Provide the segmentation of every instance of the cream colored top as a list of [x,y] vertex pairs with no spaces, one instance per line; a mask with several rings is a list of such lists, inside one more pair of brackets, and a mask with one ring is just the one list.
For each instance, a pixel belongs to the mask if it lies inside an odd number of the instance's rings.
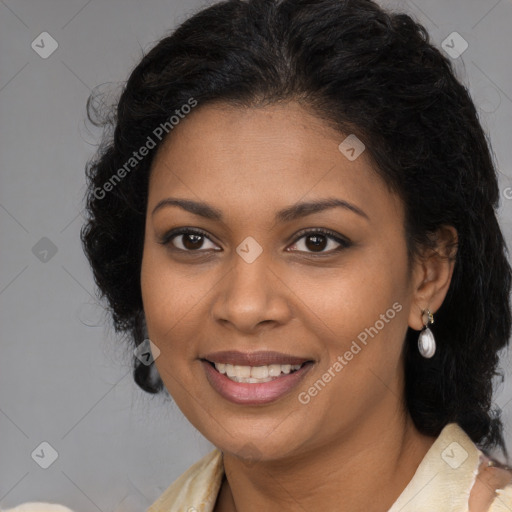
[[0,508],[0,512],[74,512],[69,508],[60,504],[45,502],[27,502],[13,508],[5,509]]
[[[388,512],[468,512],[468,504],[469,494],[477,476],[479,465],[485,456],[462,429],[454,422],[446,425],[421,462],[411,480]],[[215,449],[193,465],[168,487],[160,497],[145,512],[213,512],[224,474],[221,450]],[[512,512],[512,484],[498,490],[488,512]]]

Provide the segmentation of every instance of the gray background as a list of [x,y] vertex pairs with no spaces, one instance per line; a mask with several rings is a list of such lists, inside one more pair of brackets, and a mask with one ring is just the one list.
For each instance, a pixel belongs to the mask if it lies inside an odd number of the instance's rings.
[[[180,0],[0,0],[0,228],[2,237],[0,275],[0,319],[2,327],[0,385],[0,507],[6,508],[28,501],[55,501],[80,511],[143,511],[167,486],[189,466],[213,448],[183,417],[175,405],[143,393],[132,380],[130,361],[124,344],[117,342],[102,308],[95,299],[93,279],[79,241],[83,195],[85,190],[84,165],[95,151],[100,133],[85,122],[85,104],[91,88],[108,81],[118,87],[143,55],[166,31],[190,16],[203,2]],[[512,246],[512,78],[510,54],[512,47],[512,0],[417,0],[380,2],[385,6],[408,12],[425,25],[438,46],[456,30],[470,45],[460,58],[454,59],[459,78],[469,87],[495,151],[502,194],[500,217],[506,240]],[[512,410],[511,357],[504,353],[501,366],[508,370],[506,381],[497,388],[495,401],[504,411],[507,445],[512,452]],[[45,30],[59,43],[56,51],[44,60],[30,45]],[[46,440],[59,455],[49,469],[42,469],[31,455]]]

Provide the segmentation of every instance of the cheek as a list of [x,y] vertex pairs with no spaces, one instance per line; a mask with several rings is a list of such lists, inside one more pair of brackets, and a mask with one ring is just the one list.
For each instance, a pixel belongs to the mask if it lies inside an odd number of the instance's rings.
[[197,267],[176,264],[163,248],[151,242],[146,242],[143,255],[141,269],[141,287],[143,303],[147,322],[155,328],[166,328],[170,333],[181,324],[186,322],[187,315],[193,315],[194,308],[204,299],[207,274],[200,276]]
[[[379,322],[377,327],[382,327],[381,314],[393,320],[398,319],[397,309],[404,310],[408,295],[407,264],[404,250],[399,247],[395,251],[381,250],[376,246],[374,250],[365,249],[354,253],[338,268],[333,268],[313,274],[289,275],[289,282],[293,283],[293,290],[303,305],[304,318],[309,318],[311,329],[334,340],[335,349],[340,347],[357,337],[359,333]],[[394,329],[403,330],[403,324],[407,323],[402,314],[398,321],[385,322],[386,330],[394,324]]]
[[190,338],[194,331],[187,324],[188,317],[187,313],[193,306],[190,302],[189,296],[177,277],[175,272],[171,272],[147,251],[144,256],[141,271],[141,286],[144,310],[149,338],[160,350],[159,356],[155,360],[155,366],[167,390],[182,410],[187,410],[186,405],[190,398],[190,393],[196,393],[194,381],[191,377],[189,362],[193,357],[191,350],[194,344]]
[[337,271],[335,280],[331,277],[316,281],[306,309],[316,314],[307,315],[311,320],[307,328],[319,339],[323,354],[318,370],[300,390],[299,402],[304,405],[313,417],[328,414],[329,419],[325,422],[323,428],[332,430],[333,435],[337,432],[338,426],[360,416],[399,394],[396,384],[401,373],[400,358],[403,341],[407,328],[406,302],[407,298],[406,271],[402,264],[385,255],[374,252],[371,258],[361,257],[357,265],[347,266],[346,271]]
[[156,365],[159,370],[165,365],[161,374],[164,379],[165,370],[173,367],[178,370],[183,367],[183,359],[188,357],[193,343],[185,343],[184,340],[190,340],[190,334],[194,332],[191,324],[194,308],[201,301],[201,293],[185,278],[177,271],[177,267],[171,264],[169,258],[165,257],[165,251],[155,250],[148,246],[144,251],[141,269],[141,288],[144,312],[146,320],[149,337],[161,352],[156,361]]
[[376,245],[374,250],[365,250],[358,253],[343,267],[329,273],[323,278],[301,282],[300,288],[310,290],[304,301],[308,306],[303,310],[315,313],[306,315],[309,320],[308,329],[320,339],[324,351],[319,374],[331,371],[336,377],[325,376],[333,382],[328,384],[333,392],[324,394],[317,402],[317,406],[328,407],[338,402],[358,408],[363,403],[376,400],[381,393],[386,393],[400,372],[400,359],[403,342],[407,329],[407,314],[409,298],[406,249],[398,240],[395,246]]

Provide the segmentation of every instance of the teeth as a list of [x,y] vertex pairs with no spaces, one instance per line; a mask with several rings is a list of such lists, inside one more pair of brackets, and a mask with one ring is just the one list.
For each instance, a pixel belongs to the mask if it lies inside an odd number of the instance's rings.
[[257,367],[251,367],[251,376],[252,378],[261,379],[267,378],[269,375],[269,370],[268,366],[259,366]]
[[301,368],[301,365],[297,365],[283,364],[285,365],[274,364],[262,366],[249,366],[235,365],[220,363],[214,363],[217,370],[220,373],[224,374],[232,380],[236,382],[257,383],[268,382],[278,377],[282,374],[288,374]]
[[236,377],[247,378],[252,377],[250,376],[254,377],[254,375],[251,375],[251,367],[247,366],[234,365],[234,369]]
[[281,371],[281,365],[277,364],[273,364],[268,366],[268,375],[271,377],[276,377],[280,375]]

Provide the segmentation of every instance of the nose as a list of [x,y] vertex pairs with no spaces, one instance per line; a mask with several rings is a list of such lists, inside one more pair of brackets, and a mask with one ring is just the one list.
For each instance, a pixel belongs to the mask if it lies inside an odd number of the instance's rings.
[[277,269],[273,269],[269,258],[263,253],[254,261],[249,263],[235,253],[232,269],[221,282],[213,301],[212,314],[216,321],[231,326],[241,332],[248,333],[253,333],[258,330],[260,326],[273,323],[277,325],[285,324],[291,318],[290,298],[291,292],[279,277]]

